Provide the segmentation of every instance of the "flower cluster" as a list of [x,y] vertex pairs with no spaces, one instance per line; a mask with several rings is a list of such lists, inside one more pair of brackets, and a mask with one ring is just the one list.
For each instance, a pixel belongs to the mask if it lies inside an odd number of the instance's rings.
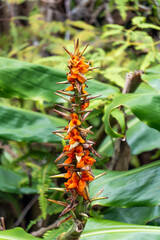
[[89,97],[90,95],[85,89],[87,86],[86,82],[88,81],[84,74],[91,70],[95,69],[89,66],[90,62],[86,63],[85,59],[82,55],[87,47],[87,45],[81,53],[79,50],[79,40],[77,40],[74,45],[74,52],[73,54],[66,49],[65,49],[71,58],[68,62],[69,73],[67,73],[67,81],[61,83],[70,84],[68,87],[63,90],[57,92],[56,94],[63,97],[67,101],[66,95],[70,97],[69,101],[71,102],[70,108],[66,108],[60,105],[57,106],[60,107],[64,110],[68,110],[69,114],[56,110],[53,110],[60,114],[69,120],[68,126],[60,130],[52,132],[62,137],[70,143],[64,146],[62,154],[56,159],[56,162],[65,157],[66,157],[63,163],[57,165],[60,167],[65,167],[66,172],[63,176],[68,180],[64,183],[67,192],[70,192],[72,196],[76,196],[81,195],[85,200],[89,200],[88,187],[89,182],[93,180],[94,178],[91,168],[91,166],[97,161],[90,155],[91,151],[96,156],[100,157],[98,153],[94,150],[92,146],[95,143],[91,140],[87,140],[88,133],[92,133],[90,129],[93,127],[91,126],[85,129],[81,126],[83,122],[92,110],[85,110],[89,105],[89,101],[95,97]]

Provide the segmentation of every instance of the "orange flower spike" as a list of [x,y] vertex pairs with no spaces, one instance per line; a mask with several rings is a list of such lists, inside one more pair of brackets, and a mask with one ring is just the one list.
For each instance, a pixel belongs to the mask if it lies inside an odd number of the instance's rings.
[[[88,144],[85,144],[88,131],[83,130],[81,127],[81,119],[83,119],[84,111],[89,105],[89,101],[86,99],[88,92],[85,90],[87,78],[85,76],[89,69],[89,62],[87,63],[85,62],[85,58],[86,57],[82,56],[88,45],[80,52],[79,49],[79,40],[74,42],[74,53],[70,53],[67,49],[65,49],[70,56],[68,63],[69,72],[67,74],[67,79],[70,84],[64,91],[72,91],[74,95],[67,94],[70,98],[71,105],[70,112],[71,112],[68,127],[65,129],[64,134],[68,131],[67,136],[65,136],[65,140],[69,140],[69,145],[64,146],[62,155],[68,157],[64,162],[64,168],[66,169],[65,178],[68,179],[64,184],[68,192],[70,192],[71,196],[69,199],[73,199],[70,201],[75,201],[78,195],[83,196],[84,200],[89,200],[88,191],[87,189],[89,182],[93,180],[94,178],[91,173],[91,166],[97,161],[92,157],[90,155],[90,148],[91,146],[88,140]],[[85,147],[88,146],[88,148]]]

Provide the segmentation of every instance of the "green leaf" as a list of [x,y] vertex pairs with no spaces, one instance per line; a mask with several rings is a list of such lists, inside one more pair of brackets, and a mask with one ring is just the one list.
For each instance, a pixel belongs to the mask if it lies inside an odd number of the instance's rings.
[[83,21],[74,21],[67,19],[66,22],[66,24],[70,25],[77,28],[88,30],[93,30],[96,28],[94,27],[93,26],[88,24]]
[[19,228],[15,228],[10,230],[0,231],[0,239],[3,240],[23,240],[21,239],[26,240],[37,240],[41,238],[37,238],[25,232],[24,229],[17,227]]
[[66,125],[66,121],[62,119],[56,117],[52,117],[47,115],[31,111],[18,108],[14,107],[4,106],[0,105],[0,120],[1,124],[0,129],[0,138],[2,139],[18,141],[33,142],[60,142],[61,138],[56,136],[52,133],[56,128],[57,127],[61,126]]
[[[66,81],[66,73],[63,71],[57,70],[50,67],[43,66],[11,59],[5,58],[0,57],[0,96],[8,98],[14,97],[41,101],[56,102],[63,101],[58,96],[54,94],[55,91],[66,88],[66,85],[56,84],[57,82]],[[111,94],[118,92],[118,88],[114,87],[110,85],[93,80],[92,80],[87,84],[90,88],[89,92],[96,95],[102,91],[102,97],[106,97]]]
[[96,81],[97,80],[90,80],[87,82],[88,88],[88,92],[94,95],[100,95],[99,99],[100,98],[106,98],[111,95],[119,92],[119,89],[117,87],[111,86],[111,85]]
[[117,138],[118,137],[124,137],[124,135],[118,133],[113,130],[110,124],[110,117],[112,110],[122,105],[126,107],[130,108],[133,114],[146,124],[153,128],[154,128],[160,131],[160,123],[159,125],[160,119],[160,113],[159,115],[160,109],[160,94],[153,94],[145,93],[143,94],[125,94],[117,95],[112,102],[112,103],[107,106],[105,110],[104,118],[105,128],[106,133],[113,137]]
[[26,176],[24,175],[22,175],[16,172],[5,168],[1,166],[0,167],[0,191],[8,193],[13,193],[32,194],[37,193],[37,190],[31,187],[25,186],[21,187],[21,185],[23,181]]
[[127,16],[127,12],[126,14],[128,8],[127,5],[127,0],[123,0],[119,1],[120,0],[115,0],[115,2],[117,6],[117,8],[120,12],[120,16],[121,16],[123,20],[125,20]]
[[121,128],[122,133],[126,132],[125,131],[125,120],[124,113],[118,109],[114,109],[111,114],[117,121],[119,124]]
[[150,23],[145,23],[146,19],[145,17],[141,16],[137,16],[132,19],[132,23],[133,25],[137,25],[138,27],[143,29],[148,28],[157,29],[155,30],[160,30],[160,27]]
[[157,90],[159,90],[160,92],[160,65],[156,65],[158,66],[155,66],[146,70],[145,74],[142,75],[142,79],[145,81],[147,81],[149,85],[150,85]]
[[7,58],[0,57],[0,83],[1,95],[4,97],[12,97],[25,98],[35,100],[44,100],[50,102],[54,102],[60,98],[55,95],[54,92],[62,87],[62,86],[56,84],[56,82],[62,81],[66,80],[66,76],[63,72],[55,70],[55,69],[44,66],[34,64],[20,61]]
[[85,229],[80,238],[80,240],[107,240],[105,239],[114,240],[136,240],[134,239],[143,240],[152,240],[150,239],[159,240],[160,238],[160,228],[158,227],[134,225],[111,221],[107,220],[103,220],[94,218],[95,219],[90,218],[87,222]]
[[[146,151],[150,151],[154,149],[159,148],[160,136],[160,132],[154,129],[149,127],[142,122],[140,121],[136,118],[135,118],[130,121],[127,124],[128,129],[126,133],[126,138],[129,145],[131,149],[131,154],[133,155],[137,155],[141,153]],[[113,141],[110,136],[107,136],[102,143],[99,148],[98,151],[102,157],[112,156],[113,154]]]
[[103,212],[104,218],[110,220],[122,222],[133,224],[145,224],[150,221],[159,217],[160,217],[160,206],[155,206],[153,207],[139,207],[121,208],[110,208],[104,211]]
[[154,53],[150,51],[148,54],[147,53],[140,67],[140,69],[144,71],[145,69],[146,71],[146,69],[151,63],[152,62],[156,61],[155,60],[155,53]]
[[142,122],[135,118],[136,119],[131,120],[129,124],[128,125],[128,130],[126,136],[128,143],[130,146],[132,155],[137,155],[143,152],[150,151],[154,149],[159,148],[160,136],[160,132],[155,129],[149,127]]
[[20,186],[20,185],[21,180],[22,182],[23,176],[11,170],[9,170],[1,166],[0,167],[0,191],[14,193],[19,193],[18,189]]
[[[106,206],[122,207],[153,206],[160,205],[160,180],[159,176],[160,166],[160,161],[155,162],[136,169],[122,172],[113,171],[108,171],[107,174],[95,180],[90,183],[90,195],[93,196],[102,189],[105,189],[101,195],[102,196],[108,197],[108,199],[94,201],[93,204],[96,205],[96,204]],[[97,175],[105,171],[99,170],[95,170],[94,174]]]
[[101,39],[106,38],[113,35],[117,35],[122,33],[121,29],[115,29],[113,30],[107,30],[107,31],[103,33],[101,37],[103,38]]

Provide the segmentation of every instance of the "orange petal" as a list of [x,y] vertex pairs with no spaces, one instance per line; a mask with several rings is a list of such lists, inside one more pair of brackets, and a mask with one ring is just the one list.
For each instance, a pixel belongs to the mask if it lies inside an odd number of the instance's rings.
[[85,181],[81,180],[79,181],[78,190],[81,192],[83,192],[86,184]]
[[73,85],[72,85],[68,87],[64,90],[69,91],[73,91],[74,89]]
[[66,174],[65,173],[65,178],[67,178],[67,179],[71,177],[72,175],[69,170],[68,170]]

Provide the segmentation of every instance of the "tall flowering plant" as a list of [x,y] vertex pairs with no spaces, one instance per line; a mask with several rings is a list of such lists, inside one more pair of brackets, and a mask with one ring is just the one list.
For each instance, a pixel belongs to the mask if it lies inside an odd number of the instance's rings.
[[[60,215],[61,216],[70,211],[71,215],[67,219],[74,217],[74,224],[72,228],[69,232],[63,234],[58,239],[69,239],[71,235],[73,239],[77,239],[84,227],[86,222],[87,212],[87,207],[90,202],[99,195],[102,191],[94,196],[91,200],[90,198],[88,188],[89,183],[94,180],[94,176],[92,172],[91,166],[97,161],[90,155],[91,153],[99,157],[101,156],[93,149],[94,144],[93,139],[87,140],[87,136],[89,133],[94,134],[91,130],[92,126],[85,128],[82,126],[84,121],[89,114],[93,110],[87,110],[91,99],[98,97],[91,97],[86,90],[87,84],[85,83],[89,80],[84,76],[88,71],[92,71],[94,68],[89,66],[91,62],[86,62],[83,54],[86,49],[88,45],[80,53],[79,46],[79,40],[74,41],[74,53],[69,52],[66,48],[64,48],[70,57],[69,63],[68,65],[69,71],[67,74],[67,81],[63,82],[59,82],[58,84],[70,84],[66,89],[62,90],[56,92],[57,95],[70,102],[70,109],[60,105],[56,105],[60,108],[69,112],[69,114],[59,111],[54,109],[55,112],[61,115],[69,120],[68,126],[67,126],[60,130],[54,131],[53,133],[65,139],[68,143],[64,146],[63,151],[60,155],[54,162],[62,161],[57,166],[62,168],[63,166],[67,173],[51,176],[54,177],[64,177],[66,180],[64,189],[54,189],[56,190],[65,191],[68,196],[68,203],[63,202],[49,199],[49,201],[59,204],[65,207],[65,208]],[[65,162],[62,162],[63,157]]]

